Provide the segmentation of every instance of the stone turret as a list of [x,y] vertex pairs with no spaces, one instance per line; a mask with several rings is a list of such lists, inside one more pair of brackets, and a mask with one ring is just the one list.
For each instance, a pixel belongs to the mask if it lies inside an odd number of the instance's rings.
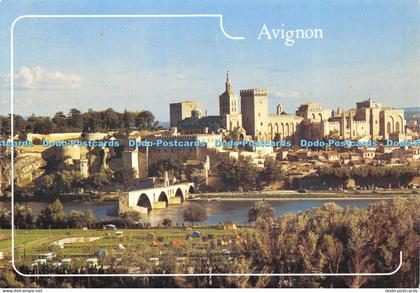
[[86,159],[81,159],[80,162],[80,174],[83,178],[87,178],[89,175],[88,164],[88,160]]
[[206,159],[206,160],[204,164],[204,169],[209,170],[210,170],[210,158],[207,154]]
[[168,172],[169,171],[165,171],[164,174],[164,185],[165,187],[170,185],[169,177]]

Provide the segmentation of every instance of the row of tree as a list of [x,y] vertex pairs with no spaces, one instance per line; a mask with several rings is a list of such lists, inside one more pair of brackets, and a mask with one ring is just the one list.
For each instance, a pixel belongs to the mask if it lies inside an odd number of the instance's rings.
[[[13,115],[14,128],[14,132],[19,134],[32,133],[48,134],[54,132],[70,132],[74,131],[97,132],[116,130],[122,130],[127,131],[134,128],[141,130],[157,129],[159,122],[155,120],[155,116],[151,112],[146,110],[135,112],[125,111],[121,113],[109,108],[103,111],[96,111],[91,109],[83,113],[77,109],[72,108],[67,115],[62,112],[57,112],[52,118],[43,116],[32,115],[26,119],[19,115]],[[6,136],[11,134],[11,115],[8,116],[0,116],[0,135]]]
[[368,165],[361,166],[351,167],[346,166],[338,167],[323,167],[319,169],[318,176],[324,184],[328,184],[328,181],[354,179],[358,183],[371,183],[377,185],[381,180],[388,184],[395,183],[399,185],[408,185],[411,180],[416,176],[420,176],[420,170],[413,165],[392,166]]
[[[65,214],[62,203],[58,199],[49,205],[39,213],[38,217],[35,217],[32,210],[28,205],[22,204],[16,204],[14,207],[14,224],[17,229],[48,228],[62,228],[67,227],[69,228],[94,227],[96,222],[96,218],[92,211],[88,210],[84,212],[77,210],[72,210],[69,214]],[[11,215],[10,210],[3,208],[0,211],[0,228],[10,228],[11,222]]]
[[[367,208],[343,208],[333,203],[326,203],[320,208],[297,214],[285,214],[276,219],[273,209],[266,203],[260,203],[249,212],[250,220],[256,221],[256,229],[247,231],[245,244],[242,248],[243,252],[250,261],[246,269],[269,273],[363,273],[392,272],[399,266],[400,252],[403,252],[403,265],[397,273],[391,276],[381,277],[353,275],[330,278],[322,277],[299,278],[291,276],[287,277],[260,278],[258,286],[269,287],[277,287],[283,285],[294,287],[402,287],[416,287],[419,283],[418,275],[420,244],[420,198],[413,198],[407,199],[397,198],[371,205]],[[252,279],[247,278],[246,285],[254,283]]]
[[[130,211],[120,214],[118,218],[98,220],[90,209],[84,212],[77,210],[73,210],[66,215],[62,204],[58,198],[51,204],[50,204],[35,217],[31,208],[28,205],[16,203],[14,207],[14,220],[15,227],[19,229],[46,228],[50,229],[65,228],[99,227],[111,221],[119,227],[129,227],[141,220],[141,215],[135,211]],[[183,209],[183,217],[185,221],[193,223],[200,222],[207,220],[208,216],[206,209],[197,204],[191,204]],[[11,211],[2,207],[0,210],[0,228],[10,228],[11,222]],[[164,218],[161,223],[164,226],[171,227],[173,221],[169,218]]]
[[82,188],[86,190],[91,189],[97,190],[105,186],[109,186],[116,183],[121,185],[127,188],[129,186],[135,181],[134,170],[125,170],[127,169],[118,170],[114,172],[105,168],[100,168],[97,172],[91,173],[88,178],[83,178],[80,173],[74,170],[63,170],[51,173],[45,173],[34,181],[34,194],[39,197],[49,197],[71,193],[78,188]]
[[244,191],[255,190],[260,183],[265,182],[272,182],[286,178],[281,162],[273,158],[267,158],[264,163],[264,167],[260,171],[256,166],[250,157],[246,157],[240,156],[238,159],[232,158],[225,160],[218,165],[218,169],[226,185],[233,190],[242,190]]
[[[37,281],[40,286],[105,287],[181,287],[185,288],[228,287],[277,288],[281,287],[310,288],[339,288],[344,287],[361,288],[416,288],[420,282],[418,274],[420,245],[420,198],[405,199],[396,198],[392,200],[379,202],[366,208],[343,208],[333,203],[326,203],[322,207],[296,214],[284,214],[277,218],[273,208],[265,201],[256,203],[249,213],[249,221],[256,223],[254,228],[240,229],[230,249],[233,255],[242,257],[225,258],[215,257],[210,253],[206,257],[212,261],[201,261],[201,258],[188,258],[194,274],[212,272],[212,277],[184,277],[180,276],[133,278],[134,277],[119,278],[42,278]],[[175,262],[175,256],[161,257],[159,267],[151,265],[145,252],[141,249],[130,252],[125,259],[138,267],[141,272],[147,274],[165,274],[185,273],[189,271]],[[350,273],[350,275],[329,277],[323,276],[270,276],[266,274],[299,274],[301,273],[330,273],[335,274]],[[12,284],[22,285],[29,284],[27,279],[5,274],[2,278],[5,285]],[[402,251],[402,265],[395,273],[386,276],[362,275],[357,273],[383,273],[392,272],[398,268]],[[265,275],[218,276],[217,273],[260,273]],[[124,268],[112,268],[107,273],[114,272],[125,273]],[[31,267],[20,267],[21,272],[31,272]],[[54,273],[51,267],[45,267],[43,273]],[[102,268],[96,267],[94,272],[105,273]],[[183,252],[188,256],[192,252],[188,250]]]

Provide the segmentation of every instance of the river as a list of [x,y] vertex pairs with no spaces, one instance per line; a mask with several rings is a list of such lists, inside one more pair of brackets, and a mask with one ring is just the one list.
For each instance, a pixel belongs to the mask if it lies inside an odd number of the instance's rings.
[[[208,220],[201,224],[212,224],[224,222],[246,223],[248,211],[256,201],[250,200],[233,200],[231,201],[199,201],[193,202],[199,204],[206,208],[208,215]],[[296,213],[322,206],[326,202],[334,202],[343,207],[358,207],[363,208],[374,202],[378,202],[379,200],[362,199],[342,200],[275,200],[269,201],[271,206],[275,209],[277,215],[288,213]],[[72,210],[79,210],[84,211],[91,209],[98,219],[108,217],[113,217],[117,216],[118,206],[118,202],[63,202],[64,210],[67,214]],[[153,225],[157,225],[164,218],[170,218],[174,224],[183,222],[182,213],[183,208],[194,203],[191,201],[187,201],[182,205],[174,205],[164,209],[151,210],[148,215],[144,215],[142,222],[149,222]],[[32,202],[27,202],[36,216],[40,211],[46,207],[48,203]],[[10,207],[10,202],[0,202],[0,207]]]

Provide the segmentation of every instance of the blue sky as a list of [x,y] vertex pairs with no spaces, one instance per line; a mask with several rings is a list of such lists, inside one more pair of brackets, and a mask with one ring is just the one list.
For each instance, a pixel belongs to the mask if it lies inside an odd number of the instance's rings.
[[[235,92],[239,95],[239,90],[244,88],[265,87],[269,89],[270,110],[274,112],[276,104],[283,104],[288,112],[293,112],[302,102],[315,101],[327,108],[354,106],[356,101],[370,97],[386,105],[397,107],[420,106],[420,0],[384,1],[185,1],[60,1],[19,1],[3,0],[0,4],[0,112],[9,113],[10,91],[7,84],[10,79],[10,25],[17,16],[29,14],[224,14],[224,29],[232,36],[244,36],[246,40],[231,40],[222,35],[217,18],[141,19],[22,19],[15,25],[15,112],[25,115],[35,114],[49,115],[75,107],[81,110],[94,109],[136,110],[147,109],[153,111],[159,120],[168,121],[169,103],[182,100],[200,101],[209,114],[218,114],[218,95],[223,93],[226,69],[230,71]],[[280,28],[283,23],[289,29],[323,28],[323,40],[298,40],[293,47],[286,47],[281,40],[264,41],[257,38],[263,24],[270,28]]]

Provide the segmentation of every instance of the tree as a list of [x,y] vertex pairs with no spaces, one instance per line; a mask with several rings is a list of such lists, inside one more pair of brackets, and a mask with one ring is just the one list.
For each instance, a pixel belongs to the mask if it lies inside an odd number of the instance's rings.
[[177,179],[181,179],[183,174],[185,173],[185,166],[182,162],[181,160],[172,158],[170,159],[161,160],[157,162],[150,166],[149,171],[150,175],[153,176],[163,177],[166,170],[168,172],[169,176],[173,176],[177,178]]
[[58,198],[52,204],[48,205],[45,209],[41,211],[37,219],[37,224],[42,227],[44,228],[48,228],[52,227],[54,228],[58,228],[62,227],[65,221],[65,216],[63,206]]
[[125,130],[127,135],[128,135],[129,131],[132,126],[134,122],[135,118],[134,114],[125,110],[123,114],[122,119],[123,126]]
[[76,179],[76,172],[64,170],[59,172],[55,174],[54,179],[54,190],[59,193],[67,193],[71,191],[74,186],[73,185]]
[[183,216],[184,220],[190,222],[194,225],[195,222],[199,222],[204,221],[208,219],[208,215],[206,209],[200,205],[196,204],[193,204],[183,209]]
[[83,126],[83,119],[81,113],[78,109],[72,108],[69,112],[67,122],[69,127],[71,127],[74,129],[81,129]]
[[110,185],[112,182],[112,175],[113,175],[111,170],[104,168],[100,168],[100,170],[98,172],[91,174],[88,180],[89,184],[95,188],[106,186]]
[[81,228],[85,226],[85,218],[83,212],[82,212],[78,210],[72,210],[66,218],[66,222],[68,227],[73,228]]
[[109,108],[103,112],[102,113],[104,123],[105,127],[105,130],[109,131],[110,130],[117,129],[120,125],[120,117],[119,113],[115,112],[112,108]]
[[155,117],[150,111],[140,111],[137,116],[135,122],[135,126],[140,130],[147,130],[152,129],[156,126]]
[[50,118],[48,117],[38,117],[34,115],[31,115],[27,120],[27,127],[30,131],[34,133],[47,134],[51,133],[53,129],[53,124]]
[[238,160],[234,159],[228,159],[222,162],[218,165],[218,169],[221,173],[224,181],[227,185],[235,189],[251,190],[255,189],[257,173],[255,165],[249,157],[245,157],[241,156]]
[[67,118],[65,114],[61,111],[59,112],[58,112],[53,116],[52,121],[54,125],[54,128],[59,131],[63,131],[67,130]]
[[0,228],[10,228],[11,224],[11,215],[10,210],[4,208],[0,208]]
[[169,218],[164,218],[162,221],[162,225],[166,227],[171,227],[172,225],[172,220]]
[[96,219],[95,215],[93,214],[92,210],[88,210],[84,212],[77,210],[72,210],[66,218],[66,222],[68,227],[73,228],[77,228],[88,227],[90,228],[94,226]]
[[126,189],[131,185],[134,183],[135,178],[135,174],[136,172],[134,168],[132,168],[128,170],[124,168],[125,169],[120,170],[115,173],[115,179],[117,183],[123,184]]
[[91,209],[87,209],[84,214],[85,222],[85,226],[89,228],[95,227],[94,226],[96,221],[96,217],[92,210]]
[[267,201],[259,201],[254,204],[254,206],[249,210],[248,215],[248,221],[251,222],[256,222],[259,218],[262,219],[273,219],[275,214],[275,211],[270,205]]
[[278,161],[272,158],[267,158],[264,163],[264,168],[261,173],[261,178],[267,182],[271,182],[282,179],[284,178],[285,174],[282,167],[282,164]]
[[[19,115],[14,114],[13,116],[14,132],[19,134],[24,132],[27,126],[27,123],[24,118]],[[10,121],[11,115],[9,115],[9,124],[8,122],[9,128],[11,124]]]
[[34,220],[33,214],[31,208],[27,205],[21,205],[17,203],[14,208],[14,223],[17,228],[23,228],[27,229],[32,227]]

